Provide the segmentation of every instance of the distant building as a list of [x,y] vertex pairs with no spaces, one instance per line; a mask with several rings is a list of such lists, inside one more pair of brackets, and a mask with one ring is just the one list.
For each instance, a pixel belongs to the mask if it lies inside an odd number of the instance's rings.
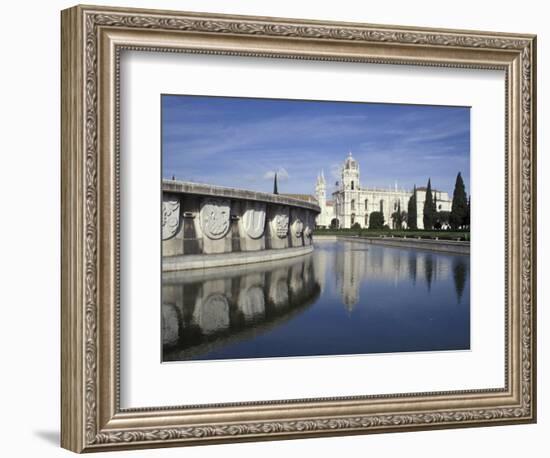
[[[375,188],[363,187],[360,182],[360,172],[358,163],[350,153],[342,165],[341,174],[341,180],[336,184],[336,188],[332,195],[332,200],[326,201],[326,182],[323,171],[319,174],[315,189],[315,194],[322,212],[317,216],[316,223],[318,227],[327,227],[350,228],[357,222],[361,228],[368,228],[370,213],[380,211],[384,216],[385,224],[393,228],[392,214],[397,210],[400,204],[401,211],[407,211],[408,202],[414,190],[397,189],[397,185],[393,188]],[[448,193],[432,189],[432,194],[436,201],[437,211],[451,211],[452,202],[449,198]],[[423,209],[426,192],[426,187],[419,187],[417,191],[417,227],[423,230]],[[405,220],[402,228],[407,228]]]

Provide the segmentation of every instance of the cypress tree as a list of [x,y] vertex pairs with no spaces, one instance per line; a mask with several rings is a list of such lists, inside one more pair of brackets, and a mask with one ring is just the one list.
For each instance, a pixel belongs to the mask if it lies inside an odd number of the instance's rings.
[[464,225],[468,227],[469,230],[470,224],[470,207],[471,195],[468,199],[467,211],[466,216],[464,223]]
[[417,197],[416,186],[415,184],[413,194],[410,198],[408,203],[407,214],[407,225],[409,229],[417,230]]
[[434,205],[432,193],[431,188],[431,179],[429,179],[427,187],[424,205],[423,212],[423,224],[425,230],[429,230],[433,229],[434,221]]
[[405,212],[402,212],[401,209],[400,200],[398,200],[397,207],[396,211],[391,215],[393,221],[394,229],[401,229],[403,221],[404,221]]
[[467,201],[464,183],[460,171],[457,176],[454,190],[453,195],[452,205],[450,217],[450,223],[451,227],[455,230],[465,225],[467,217],[468,209],[468,203]]
[[397,216],[396,221],[397,229],[401,229],[403,221],[403,216],[401,210],[400,200],[398,201]]

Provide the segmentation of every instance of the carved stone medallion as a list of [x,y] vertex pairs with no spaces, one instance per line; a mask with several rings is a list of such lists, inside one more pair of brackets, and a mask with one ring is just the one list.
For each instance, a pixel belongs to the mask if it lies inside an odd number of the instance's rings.
[[289,227],[289,217],[288,210],[282,210],[276,214],[273,220],[273,229],[279,238],[284,238],[287,236]]
[[200,222],[202,230],[207,237],[211,239],[219,239],[224,237],[228,232],[230,225],[230,201],[226,199],[212,199],[207,199],[202,202],[200,212]]
[[247,202],[242,219],[243,226],[248,236],[254,239],[261,237],[263,235],[265,226],[266,210],[266,205],[258,202]]
[[303,235],[304,225],[302,221],[298,218],[293,222],[293,224],[292,225],[294,233],[296,237],[300,237]]
[[162,239],[165,240],[172,238],[177,232],[179,227],[180,221],[180,204],[179,199],[173,197],[163,196],[162,219]]

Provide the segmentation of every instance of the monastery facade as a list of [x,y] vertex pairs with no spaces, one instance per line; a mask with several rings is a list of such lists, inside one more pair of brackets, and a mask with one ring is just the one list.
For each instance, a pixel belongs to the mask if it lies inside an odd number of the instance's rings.
[[[401,210],[406,212],[409,200],[414,191],[394,188],[375,188],[363,187],[360,182],[360,171],[358,163],[350,153],[341,167],[341,178],[332,194],[332,200],[326,200],[326,182],[323,171],[318,177],[314,192],[322,212],[317,216],[316,223],[317,227],[326,227],[350,228],[357,222],[361,228],[368,228],[370,215],[373,212],[382,212],[385,222],[389,227],[394,228],[391,216],[400,206]],[[436,200],[437,211],[451,211],[452,202],[447,193],[432,189],[432,194]],[[419,187],[417,191],[417,227],[423,230],[423,210],[426,192],[426,187]],[[406,220],[401,228],[406,228]]]

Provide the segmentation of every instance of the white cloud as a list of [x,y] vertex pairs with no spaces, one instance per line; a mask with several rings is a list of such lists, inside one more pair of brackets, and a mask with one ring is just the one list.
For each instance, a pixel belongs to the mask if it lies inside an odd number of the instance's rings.
[[281,168],[274,170],[267,171],[264,175],[263,178],[267,180],[273,180],[276,172],[277,174],[277,179],[280,181],[284,181],[289,179],[289,175],[286,169],[281,167]]

